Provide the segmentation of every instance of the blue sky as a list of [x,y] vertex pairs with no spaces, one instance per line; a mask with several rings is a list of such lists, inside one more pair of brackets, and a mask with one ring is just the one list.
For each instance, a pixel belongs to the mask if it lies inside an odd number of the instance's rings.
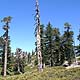
[[[7,16],[11,16],[13,17],[11,22],[10,25],[9,35],[10,35],[12,51],[15,52],[16,48],[21,48],[25,51],[31,52],[33,48],[34,51],[35,45],[35,38],[34,33],[35,27],[34,23],[35,24],[34,18],[35,14],[35,0],[0,0],[0,20],[5,17]],[[40,8],[40,15],[41,23],[45,25],[50,21],[53,26],[53,27],[57,27],[59,28],[61,33],[65,32],[64,31],[64,24],[65,22],[69,22],[72,26],[72,30],[75,32],[74,35],[75,43],[78,44],[78,40],[77,42],[76,38],[79,32],[80,24],[80,0],[39,0]],[[2,30],[3,23],[0,23],[0,37],[4,32],[3,28]]]

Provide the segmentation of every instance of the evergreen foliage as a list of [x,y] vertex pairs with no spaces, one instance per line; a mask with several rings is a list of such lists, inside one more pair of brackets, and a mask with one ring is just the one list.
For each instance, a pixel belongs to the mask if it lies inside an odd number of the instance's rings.
[[67,22],[63,25],[66,27],[64,28],[68,30],[64,31],[64,33],[65,34],[61,35],[59,29],[58,28],[54,28],[51,24],[50,21],[44,30],[44,27],[46,26],[42,25],[41,26],[41,49],[42,53],[43,65],[45,63],[47,65],[54,66],[58,66],[63,64],[66,59],[69,63],[69,65],[70,65],[74,57],[74,47],[73,43],[74,43],[73,37],[74,33],[73,31],[70,31],[70,26],[72,26],[68,23]]
[[16,51],[15,55],[16,53],[16,57],[15,60],[16,58],[14,68],[15,74],[17,74],[24,73],[24,69],[26,61],[25,58],[24,54],[25,55],[23,51],[22,53],[22,49],[18,48],[17,47]]

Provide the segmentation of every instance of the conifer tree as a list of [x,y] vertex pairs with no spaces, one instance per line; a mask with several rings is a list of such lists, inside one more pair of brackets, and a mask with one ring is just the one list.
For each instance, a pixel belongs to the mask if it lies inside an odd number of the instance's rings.
[[73,42],[73,33],[74,35],[73,31],[70,31],[70,27],[71,25],[70,24],[66,22],[64,25],[65,27],[63,28],[67,29],[64,33],[64,35],[63,33],[65,43],[64,44],[65,50],[64,48],[65,52],[65,59],[68,61],[69,65],[70,65],[74,56],[73,46],[74,48],[73,44],[74,40]]
[[75,46],[77,47],[77,54],[80,55],[80,29],[79,31],[79,35],[78,33],[77,40],[79,41],[79,45]]
[[45,50],[45,54],[46,64],[53,66],[53,53],[52,50],[53,52],[52,47],[53,47],[52,42],[53,44],[52,40],[53,36],[52,29],[52,25],[49,23],[51,22],[49,22],[46,28],[45,33],[45,46],[46,46]]
[[9,30],[9,24],[11,21],[12,17],[10,16],[6,17],[4,17],[2,21],[3,22],[6,24],[3,26],[3,28],[5,31],[5,33],[3,35],[3,43],[4,41],[3,46],[3,54],[2,58],[3,64],[2,63],[3,67],[2,72],[3,76],[6,76],[8,67],[9,67],[8,64],[9,64],[7,59],[10,59],[9,55],[10,56],[11,49],[10,51],[10,46],[9,42],[10,44],[9,40],[8,31],[9,33],[8,28]]
[[54,58],[53,56],[54,64],[56,67],[58,64],[58,66],[62,63],[60,62],[61,58],[61,54],[62,55],[60,51],[60,33],[58,28],[53,28],[53,40],[52,38],[53,42],[52,45],[53,43],[53,49],[52,47],[53,53]]

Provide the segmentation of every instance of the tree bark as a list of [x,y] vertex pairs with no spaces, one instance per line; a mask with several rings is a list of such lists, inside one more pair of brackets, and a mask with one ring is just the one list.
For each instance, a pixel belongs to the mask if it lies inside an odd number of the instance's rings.
[[3,67],[4,71],[3,69],[4,73],[3,71],[3,76],[6,76],[7,64],[7,41],[5,41],[5,48],[4,59],[4,69]]

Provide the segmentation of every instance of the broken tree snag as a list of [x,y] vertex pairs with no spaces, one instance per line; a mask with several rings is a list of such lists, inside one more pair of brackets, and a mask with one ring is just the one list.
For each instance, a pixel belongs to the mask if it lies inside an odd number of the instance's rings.
[[41,46],[41,38],[40,33],[41,35],[40,26],[40,20],[39,7],[38,0],[36,0],[36,38],[37,48],[37,52],[36,50],[37,54],[38,64],[38,69],[40,72],[43,71],[42,66],[42,59]]

